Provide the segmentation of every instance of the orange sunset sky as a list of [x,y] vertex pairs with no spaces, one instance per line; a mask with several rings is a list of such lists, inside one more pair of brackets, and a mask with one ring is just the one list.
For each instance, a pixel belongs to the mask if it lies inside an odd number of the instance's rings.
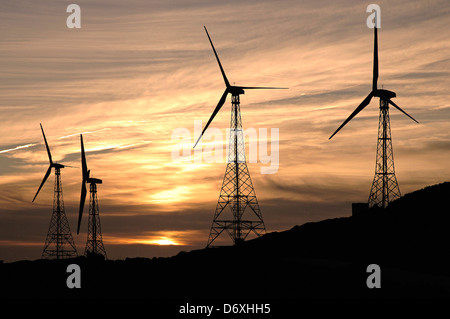
[[[48,160],[39,124],[43,125],[54,161],[75,167],[61,170],[66,212],[79,254],[83,253],[86,240],[88,204],[80,233],[75,235],[81,184],[80,142],[78,134],[83,134],[88,166],[92,176],[104,180],[97,188],[104,243],[109,258],[169,256],[183,250],[203,248],[206,244],[225,169],[225,155],[222,163],[194,162],[194,155],[175,162],[171,156],[181,140],[171,138],[174,130],[184,128],[191,132],[189,144],[195,143],[194,120],[205,124],[223,93],[224,83],[203,27],[207,27],[229,80],[237,85],[289,87],[288,90],[247,91],[241,98],[243,128],[279,128],[279,168],[275,174],[261,174],[261,167],[269,165],[258,161],[248,166],[268,232],[286,230],[306,222],[351,215],[351,203],[367,201],[374,173],[379,108],[377,98],[332,139],[327,139],[370,92],[372,83],[373,31],[366,26],[368,1],[313,1],[161,1],[113,0],[75,1],[81,8],[81,29],[68,29],[66,7],[72,2],[43,0],[39,1],[5,0],[0,6],[0,260],[38,259],[41,255],[52,212],[54,173],[50,176],[35,202],[31,202],[48,167]],[[396,173],[402,194],[448,180],[450,175],[450,27],[450,2],[446,0],[409,1],[376,1],[381,8],[381,27],[379,31],[379,86],[397,93],[394,102],[421,123],[415,123],[392,107],[390,113]],[[230,101],[230,96],[211,126],[225,132],[230,122]],[[201,146],[225,147],[225,142],[206,138]],[[232,243],[223,237],[223,243]]]

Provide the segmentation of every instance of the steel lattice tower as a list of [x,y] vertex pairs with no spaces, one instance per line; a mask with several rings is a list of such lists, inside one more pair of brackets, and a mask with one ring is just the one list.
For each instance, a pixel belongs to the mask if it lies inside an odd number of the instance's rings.
[[64,166],[60,164],[53,164],[55,168],[54,200],[53,203],[53,211],[49,228],[42,256],[45,259],[54,259],[73,258],[77,257],[77,252],[68,221],[65,213],[60,170]]
[[[232,94],[231,126],[229,144],[228,161],[218,202],[216,208],[207,245],[208,248],[219,235],[226,231],[232,239],[234,244],[237,245],[246,239],[248,235],[252,232],[258,237],[265,233],[265,227],[260,209],[250,176],[245,157],[245,146],[241,119],[239,94]],[[230,214],[228,219],[225,211],[228,206]],[[249,212],[244,216],[245,211]]]
[[87,256],[90,254],[96,254],[103,255],[107,259],[106,251],[103,244],[99,212],[97,196],[97,184],[92,182],[91,181],[90,188],[90,203],[89,208],[88,227],[87,244],[86,242],[85,255]]
[[376,206],[386,208],[390,202],[402,196],[401,195],[397,180],[395,175],[394,162],[389,115],[389,102],[381,98],[380,99],[380,109],[378,133],[378,137],[376,161],[375,174],[368,202],[370,207]]

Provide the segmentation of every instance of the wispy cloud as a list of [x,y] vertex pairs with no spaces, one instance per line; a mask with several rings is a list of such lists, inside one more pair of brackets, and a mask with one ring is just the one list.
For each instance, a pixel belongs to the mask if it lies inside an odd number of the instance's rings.
[[22,149],[27,148],[38,144],[34,144],[32,143],[30,144],[22,145],[9,149],[0,150],[0,155],[1,153],[5,153],[12,152],[13,151]]
[[92,134],[98,132],[99,132],[107,130],[111,130],[111,128],[104,128],[99,130],[93,131],[86,131],[78,133],[71,134],[64,136],[58,138],[58,139],[62,139],[69,138],[75,136],[79,136],[81,134]]

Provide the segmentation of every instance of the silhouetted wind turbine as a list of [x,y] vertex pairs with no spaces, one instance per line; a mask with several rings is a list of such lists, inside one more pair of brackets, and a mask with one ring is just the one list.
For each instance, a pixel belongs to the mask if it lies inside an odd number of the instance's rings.
[[[195,147],[200,140],[214,118],[224,104],[228,94],[232,95],[231,125],[230,136],[230,145],[227,166],[208,241],[207,246],[208,248],[216,238],[224,231],[229,234],[236,246],[246,239],[248,235],[252,232],[258,237],[265,232],[265,227],[262,216],[245,159],[245,150],[240,109],[240,102],[239,95],[244,94],[246,89],[283,89],[274,87],[260,87],[240,86],[230,85],[206,27],[204,27],[220,69],[226,87],[224,92],[217,105],[194,146]],[[256,219],[242,219],[244,212],[247,207],[253,212]],[[232,214],[231,218],[225,218],[221,215],[226,207],[230,208]]]
[[41,129],[49,159],[50,165],[33,199],[33,203],[51,172],[52,167],[55,169],[55,181],[54,192],[53,211],[51,220],[44,249],[42,254],[42,258],[51,259],[72,258],[77,256],[77,253],[67,218],[65,213],[62,189],[62,184],[60,174],[60,169],[68,166],[53,162],[51,153],[45,135],[42,124],[40,124]]
[[90,177],[90,170],[87,169],[86,159],[82,134],[80,134],[81,148],[82,176],[82,183],[80,203],[78,222],[77,233],[78,235],[79,233],[86,196],[87,194],[86,183],[90,183],[90,202],[89,209],[88,232],[85,255],[92,254],[98,254],[103,255],[106,259],[106,251],[103,244],[97,196],[97,184],[102,184],[102,180],[97,178]]
[[210,124],[225,102],[228,94],[230,94],[233,96],[238,96],[241,94],[245,94],[244,89],[286,89],[288,88],[272,87],[260,87],[240,86],[230,85],[221,63],[208,32],[205,26],[204,27],[210,43],[213,50],[223,77],[226,87],[224,92],[212,114],[198,139],[194,145],[194,149],[206,130]]
[[378,136],[377,159],[375,176],[369,198],[369,206],[375,206],[386,207],[391,200],[400,197],[400,192],[395,175],[391,136],[389,114],[389,103],[418,124],[418,122],[390,99],[396,97],[396,93],[391,91],[376,88],[379,74],[378,53],[378,46],[377,27],[375,24],[374,31],[374,45],[373,68],[373,75],[372,90],[368,95],[353,112],[330,137],[329,140],[335,135],[351,120],[368,105],[373,97],[380,97],[380,110]]

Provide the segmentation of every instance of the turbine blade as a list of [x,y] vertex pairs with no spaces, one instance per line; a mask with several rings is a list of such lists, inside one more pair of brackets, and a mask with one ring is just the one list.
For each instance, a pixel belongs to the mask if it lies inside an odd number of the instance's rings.
[[226,76],[220,61],[218,56],[211,39],[207,30],[205,26],[204,27],[204,28],[208,37],[210,43],[214,52],[216,58],[220,68],[223,78],[227,88],[230,87],[230,84]]
[[237,88],[246,89],[287,89],[289,88],[279,87],[251,87],[237,86]]
[[51,153],[45,136],[45,134],[41,123],[40,125],[44,139],[48,155],[50,163],[50,164],[54,163],[52,161],[52,159]]
[[[379,74],[378,57],[378,46],[377,31],[377,27],[375,24],[374,29],[374,52],[373,71],[373,86],[372,90],[374,91],[377,90],[377,82]],[[376,16],[375,19],[376,21]]]
[[226,99],[228,93],[228,87],[224,92],[216,107],[207,123],[204,128],[201,134],[196,142],[193,147],[194,148],[200,140],[206,130],[220,109],[223,105]]
[[84,146],[82,134],[80,134],[81,152],[82,171],[82,175],[83,181],[84,182],[86,181],[88,177],[88,173],[86,160]]
[[78,219],[77,234],[79,234],[80,227],[82,218],[86,196],[87,193],[85,181],[83,180],[82,184],[80,202],[79,214]]
[[352,119],[363,109],[369,104],[372,98],[374,93],[372,92],[371,92],[354,111],[342,124],[330,137],[329,139],[330,139],[342,128]]
[[37,192],[32,201],[33,203],[34,201],[44,184],[49,176],[51,172],[52,165],[50,165],[45,175],[43,180],[40,185]]
[[407,116],[414,121],[419,124],[419,122],[413,118],[413,117],[408,114],[392,101],[389,98],[388,102],[396,108]]

